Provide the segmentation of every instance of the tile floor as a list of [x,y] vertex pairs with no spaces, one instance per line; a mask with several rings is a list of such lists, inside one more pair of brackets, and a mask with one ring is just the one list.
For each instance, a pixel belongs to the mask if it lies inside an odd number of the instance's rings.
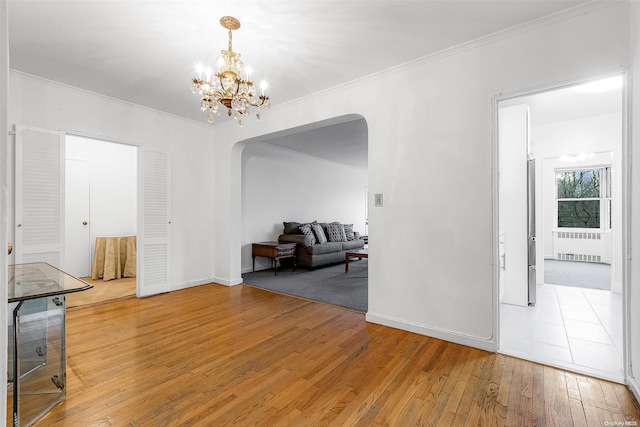
[[622,321],[622,298],[620,294],[609,291],[547,284],[537,286],[537,303],[535,307],[524,307],[500,303],[500,352],[506,354],[586,374],[619,382],[624,382],[622,355],[623,342]]

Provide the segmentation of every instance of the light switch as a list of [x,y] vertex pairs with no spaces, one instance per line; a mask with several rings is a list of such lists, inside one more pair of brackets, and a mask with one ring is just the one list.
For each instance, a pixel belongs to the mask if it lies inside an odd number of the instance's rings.
[[381,193],[375,193],[374,201],[375,205],[375,207],[382,207],[383,205],[383,194]]

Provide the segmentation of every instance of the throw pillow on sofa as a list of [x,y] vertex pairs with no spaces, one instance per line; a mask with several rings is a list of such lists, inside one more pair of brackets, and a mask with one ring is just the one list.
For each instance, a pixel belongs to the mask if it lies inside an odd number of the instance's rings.
[[331,223],[327,225],[327,236],[329,242],[346,242],[347,238],[342,224],[338,223]]
[[284,230],[284,234],[302,234],[300,230],[300,227],[304,225],[304,224],[297,222],[283,222]]
[[314,245],[317,241],[313,230],[311,224],[305,224],[301,226],[300,225],[299,229],[304,236],[309,236],[311,240],[311,245]]
[[326,243],[327,239],[322,227],[319,223],[314,223],[310,224],[312,228],[317,240],[319,244]]
[[355,234],[353,228],[353,224],[344,224],[343,227],[346,238],[347,241],[351,241],[355,240]]

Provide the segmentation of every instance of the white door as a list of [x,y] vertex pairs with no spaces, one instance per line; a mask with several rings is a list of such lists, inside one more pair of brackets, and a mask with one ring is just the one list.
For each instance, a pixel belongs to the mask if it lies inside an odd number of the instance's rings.
[[522,104],[499,109],[498,125],[499,163],[499,233],[503,237],[504,247],[503,261],[500,272],[503,276],[504,284],[501,302],[515,305],[528,306],[528,289],[529,273],[527,252],[528,248],[527,207],[528,200],[527,185],[528,131],[528,106]]
[[60,268],[63,260],[64,246],[64,141],[62,133],[16,125],[15,206],[15,263],[45,262]]
[[170,261],[170,154],[143,149],[142,153],[142,171],[141,182],[139,218],[142,214],[143,226],[138,228],[138,268],[137,295],[141,297],[171,291],[169,268]]
[[89,161],[67,159],[65,163],[66,190],[65,207],[65,228],[66,232],[65,241],[65,271],[77,277],[90,277],[91,265],[90,216],[90,183],[91,165]]

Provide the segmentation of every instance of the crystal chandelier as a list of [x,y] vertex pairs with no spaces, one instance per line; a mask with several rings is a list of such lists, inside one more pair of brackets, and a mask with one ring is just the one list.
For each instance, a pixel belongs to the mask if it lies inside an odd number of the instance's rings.
[[251,71],[247,66],[244,80],[241,75],[243,64],[240,58],[240,54],[232,50],[232,31],[240,28],[239,20],[230,16],[225,16],[220,19],[221,25],[228,30],[228,50],[221,50],[221,56],[217,58],[218,71],[214,75],[211,69],[198,65],[196,69],[197,76],[192,79],[192,90],[194,94],[199,93],[201,97],[200,107],[202,111],[208,111],[207,120],[210,124],[214,119],[214,115],[220,116],[220,105],[226,106],[228,116],[233,116],[237,119],[240,126],[242,126],[242,118],[251,115],[250,107],[257,107],[256,118],[260,121],[260,107],[270,108],[269,96],[265,96],[266,82],[261,82],[261,94],[256,96],[256,89],[250,75]]

